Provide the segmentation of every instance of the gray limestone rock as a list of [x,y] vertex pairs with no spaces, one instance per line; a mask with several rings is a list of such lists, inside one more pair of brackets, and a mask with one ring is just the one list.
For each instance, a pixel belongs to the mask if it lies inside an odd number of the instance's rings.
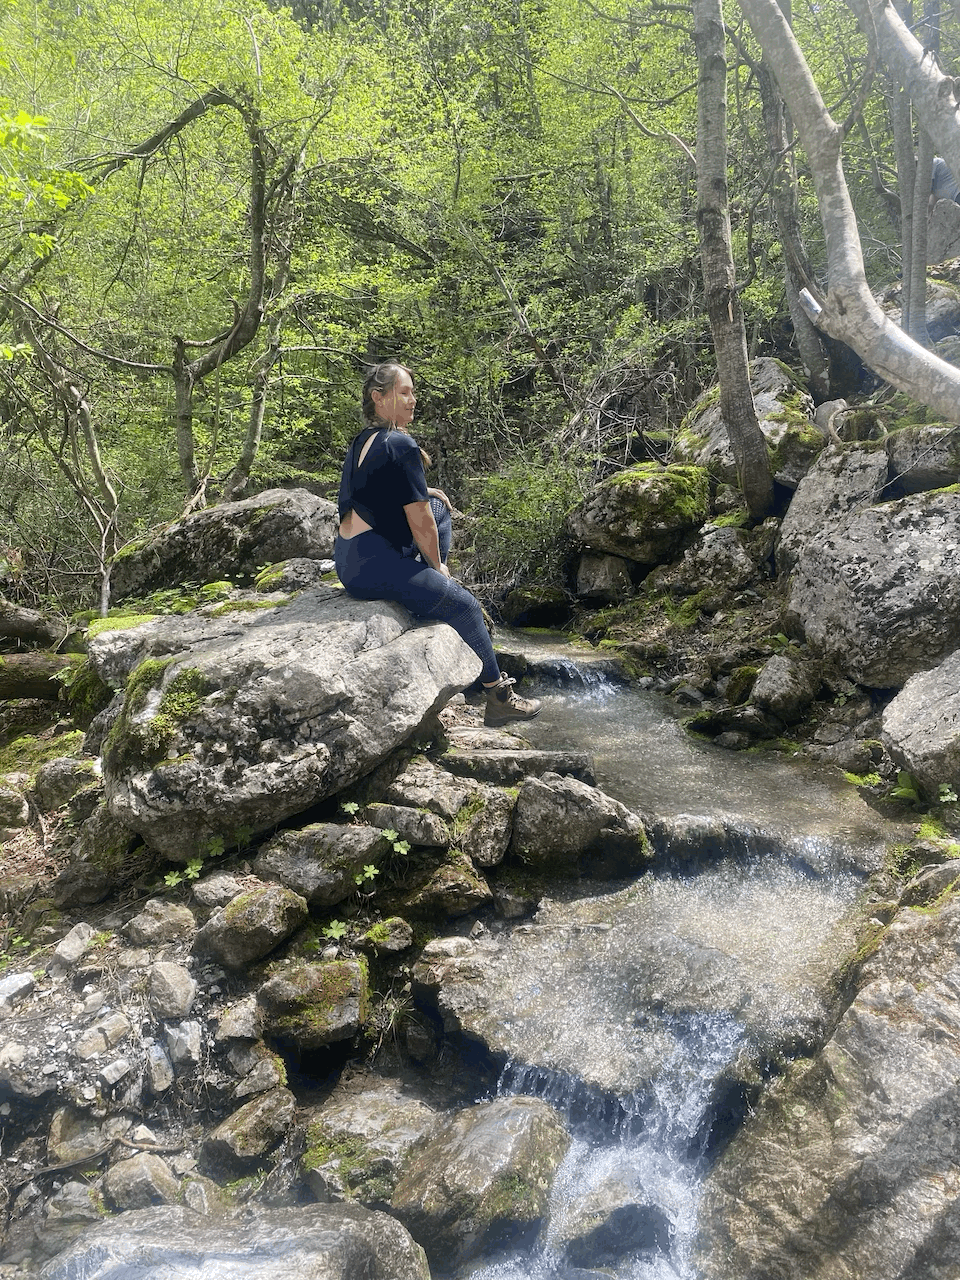
[[38,807],[44,812],[50,812],[64,805],[94,778],[94,761],[90,759],[79,759],[72,757],[62,757],[42,764],[37,772],[34,784],[34,792]]
[[855,444],[825,449],[796,490],[781,526],[776,551],[776,564],[781,573],[790,572],[804,546],[822,537],[825,531],[840,524],[853,513],[876,502],[888,480],[888,464],[886,454],[882,449],[865,449]]
[[61,1106],[54,1112],[47,1135],[47,1156],[50,1164],[60,1164],[89,1157],[100,1151],[104,1145],[99,1123],[88,1114],[70,1106]]
[[622,872],[642,869],[651,857],[641,819],[618,801],[576,779],[548,773],[541,778],[527,778],[520,789],[514,814],[511,850],[539,867],[550,867],[571,874],[576,872],[580,858],[586,855],[605,856],[622,864]]
[[129,1158],[121,1160],[110,1167],[104,1177],[103,1188],[108,1199],[117,1210],[143,1209],[158,1204],[178,1204],[180,1197],[180,1183],[160,1156],[147,1152],[141,1152]]
[[451,831],[445,820],[437,814],[400,805],[374,803],[368,805],[364,812],[365,818],[380,830],[395,830],[399,838],[413,845],[444,849],[449,848],[451,841]]
[[670,558],[679,548],[685,536],[701,526],[709,516],[709,484],[707,471],[700,466],[664,467],[654,463],[643,463],[627,469],[600,483],[567,518],[567,527],[572,539],[594,550],[620,556],[647,565],[658,564]]
[[267,830],[342,789],[372,769],[479,673],[479,660],[452,628],[439,624],[417,624],[400,605],[352,600],[341,590],[305,592],[271,607],[210,618],[199,614],[160,619],[129,631],[105,632],[91,641],[91,659],[105,679],[127,684],[123,710],[103,745],[105,791],[111,811],[155,848],[179,862],[207,853],[214,842],[233,844]]
[[299,555],[321,560],[332,555],[337,522],[335,505],[304,490],[268,490],[248,499],[219,505],[185,516],[139,545],[132,546],[114,560],[111,571],[111,591],[114,600],[180,585],[185,581],[204,583],[225,580],[238,582],[252,579],[261,567]]
[[88,949],[95,935],[93,927],[85,922],[80,922],[71,929],[60,941],[55,948],[53,958],[55,963],[65,968],[73,968]]
[[[823,435],[813,422],[814,406],[811,397],[781,362],[770,357],[760,357],[751,362],[750,381],[760,427],[769,447],[771,467],[775,480],[786,487],[796,488],[823,446]],[[696,406],[686,420],[675,447],[676,460],[706,467],[719,479],[733,485],[738,485],[736,464],[726,427],[721,416],[718,396],[714,387],[701,400],[702,408]]]
[[457,776],[504,786],[516,785],[528,777],[544,775],[548,772],[571,776],[591,785],[595,782],[592,759],[587,753],[498,747],[473,749],[456,746],[445,752],[442,758],[443,766]]
[[293,1043],[304,1049],[314,1049],[353,1037],[362,1027],[369,999],[369,991],[365,965],[355,961],[336,960],[322,963],[301,963],[288,966],[261,986],[256,996],[264,1033]]
[[87,1061],[115,1047],[128,1035],[132,1028],[131,1022],[123,1013],[115,1012],[103,1018],[88,1029],[80,1038],[74,1047],[75,1056],[82,1061]]
[[407,1161],[391,1202],[392,1211],[424,1244],[431,1262],[446,1269],[458,1266],[505,1241],[514,1246],[522,1236],[534,1234],[545,1213],[553,1177],[570,1141],[559,1115],[543,1100],[525,1097],[509,1097],[471,1107],[439,1127]]
[[634,590],[629,568],[629,561],[620,556],[586,552],[580,556],[576,574],[576,593],[579,598],[598,604],[616,604],[631,596]]
[[149,976],[149,1002],[154,1013],[161,1018],[184,1018],[191,1010],[197,992],[197,983],[182,965],[172,962],[163,961],[153,964],[148,972]]
[[169,1057],[163,1047],[156,1042],[147,1047],[146,1058],[144,1068],[144,1078],[146,1086],[154,1096],[159,1097],[171,1087],[175,1080],[175,1073]]
[[903,427],[887,436],[886,445],[890,475],[907,494],[953,485],[960,480],[960,431],[954,426],[925,425]]
[[416,916],[442,920],[458,918],[489,904],[493,899],[490,887],[465,856],[454,854],[449,861],[438,867],[420,887],[408,896],[404,903],[404,910]]
[[0,828],[17,829],[28,825],[30,818],[29,804],[24,794],[18,787],[7,785],[0,785]]
[[38,1241],[45,1254],[54,1255],[72,1243],[93,1225],[102,1220],[103,1212],[97,1191],[94,1187],[80,1182],[68,1181],[49,1198],[44,1207],[42,1220],[37,1227]]
[[167,1025],[166,1032],[167,1048],[171,1062],[181,1074],[195,1070],[200,1065],[203,1045],[201,1025],[193,1019]]
[[192,947],[197,952],[211,955],[228,969],[240,969],[268,954],[299,928],[308,915],[307,903],[297,894],[279,885],[262,885],[240,895],[223,908],[217,910],[197,933]]
[[800,1061],[777,1083],[724,1153],[709,1179],[700,1216],[699,1274],[706,1280],[762,1280],[774,1276],[914,1276],[929,1280],[950,1280],[960,1273],[960,1234],[956,1215],[960,1185],[960,1135],[955,1122],[960,1060],[960,974],[955,943],[960,931],[960,901],[954,896],[935,912],[900,911],[863,971],[863,985],[826,1045],[815,1058]]
[[499,865],[506,853],[512,836],[515,798],[502,789],[481,784],[476,787],[454,823],[453,842],[477,867],[487,868]]
[[800,551],[792,579],[789,611],[804,630],[808,643],[834,660],[850,678],[870,688],[901,687],[916,671],[929,671],[960,645],[960,493],[949,490],[912,495],[901,500],[851,511],[842,521],[822,528],[818,537],[808,540]]
[[307,1145],[301,1164],[307,1183],[320,1201],[354,1201],[371,1206],[388,1205],[405,1160],[438,1123],[438,1111],[407,1084],[366,1075],[343,1082],[329,1099],[306,1117]]
[[193,937],[197,929],[196,921],[190,909],[184,905],[162,899],[151,899],[144,905],[143,909],[124,926],[123,932],[130,941],[138,946],[152,946]]
[[762,575],[759,567],[749,550],[750,542],[746,534],[737,528],[707,524],[701,530],[694,543],[685,553],[676,571],[676,578],[690,594],[706,590],[733,592],[759,580]]
[[386,788],[383,798],[386,803],[427,810],[449,821],[454,820],[472,793],[472,786],[426,759],[418,758],[409,763],[402,773]]
[[260,1163],[277,1144],[288,1130],[293,1122],[296,1106],[295,1096],[284,1088],[276,1088],[251,1100],[222,1122],[205,1140],[203,1146],[203,1160],[209,1170],[241,1173]]
[[254,863],[254,872],[266,879],[273,879],[304,898],[311,907],[332,906],[349,897],[356,889],[355,877],[367,864],[379,865],[390,848],[376,825],[358,824],[317,823],[301,828],[284,831],[263,846]]
[[127,1212],[97,1226],[43,1268],[40,1280],[113,1280],[122,1273],[135,1274],[139,1280],[210,1280],[212,1258],[217,1259],[221,1274],[234,1280],[431,1280],[424,1253],[401,1226],[387,1214],[352,1205],[307,1204],[287,1209],[260,1209],[253,1221],[240,1215],[208,1217],[185,1207],[169,1206]]
[[937,799],[940,786],[946,785],[956,794],[960,794],[960,648],[932,670],[919,673],[908,679],[902,690],[885,708],[882,719],[882,739],[891,757],[917,780],[931,799]]
[[775,654],[766,662],[758,675],[752,691],[752,701],[763,710],[771,713],[787,723],[799,720],[810,703],[816,698],[821,686],[821,678],[816,663],[795,658],[787,654]]

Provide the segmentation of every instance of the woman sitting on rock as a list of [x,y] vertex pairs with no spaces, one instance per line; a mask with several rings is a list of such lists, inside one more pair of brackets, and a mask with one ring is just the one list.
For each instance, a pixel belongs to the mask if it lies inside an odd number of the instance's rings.
[[[522,699],[513,690],[514,680],[501,673],[478,601],[451,576],[445,561],[449,548],[450,505],[444,493],[427,488],[423,453],[409,433],[416,403],[412,375],[406,367],[391,361],[373,366],[363,385],[363,415],[368,425],[354,438],[345,459],[338,501],[340,524],[335,549],[337,574],[348,593],[358,599],[398,601],[417,618],[445,622],[452,626],[483,662],[481,677],[487,696],[485,724],[493,726],[534,717],[540,710],[540,701]],[[435,513],[440,513],[442,546]]]

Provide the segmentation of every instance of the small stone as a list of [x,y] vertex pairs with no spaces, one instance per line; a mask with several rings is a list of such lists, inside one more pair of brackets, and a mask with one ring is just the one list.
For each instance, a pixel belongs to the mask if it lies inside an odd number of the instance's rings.
[[196,932],[196,922],[192,913],[186,906],[157,899],[152,899],[145,904],[141,913],[129,921],[123,930],[133,944],[147,946],[192,937]]
[[171,1060],[178,1069],[193,1068],[199,1065],[201,1053],[201,1025],[195,1021],[186,1021],[179,1024],[171,1025],[167,1031],[167,1045]]
[[241,892],[241,884],[234,876],[224,873],[218,873],[203,878],[193,885],[193,895],[200,904],[208,908],[213,909],[226,905]]
[[31,973],[16,973],[0,979],[0,1002],[8,1002],[12,1003],[30,994],[37,984]]
[[197,984],[184,967],[173,962],[158,962],[152,966],[149,972],[150,984],[150,1005],[156,1015],[162,1018],[184,1018],[190,1011],[196,994]]
[[169,1058],[162,1046],[154,1043],[148,1047],[145,1068],[145,1082],[154,1095],[159,1096],[171,1087],[174,1082],[175,1076],[173,1068]]
[[125,1016],[116,1012],[90,1028],[80,1039],[74,1049],[75,1054],[80,1060],[85,1061],[115,1046],[131,1029],[131,1024]]
[[260,1033],[256,997],[251,994],[226,1009],[221,1016],[215,1039],[218,1043],[228,1039],[237,1039],[258,1040]]
[[111,1088],[132,1070],[132,1064],[126,1059],[120,1058],[104,1067],[100,1074],[99,1078],[106,1087]]
[[54,952],[53,961],[58,963],[64,968],[72,968],[89,948],[95,935],[93,927],[89,923],[81,922],[69,931],[56,947]]

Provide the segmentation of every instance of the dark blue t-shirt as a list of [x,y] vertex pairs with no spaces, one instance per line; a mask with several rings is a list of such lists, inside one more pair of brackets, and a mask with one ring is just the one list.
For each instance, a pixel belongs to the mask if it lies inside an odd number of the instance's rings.
[[418,445],[411,436],[402,431],[382,429],[378,430],[359,467],[356,461],[370,435],[370,429],[364,429],[353,441],[347,454],[342,474],[338,503],[341,521],[351,508],[378,533],[399,550],[412,545],[413,537],[403,508],[408,504],[428,500],[426,479]]

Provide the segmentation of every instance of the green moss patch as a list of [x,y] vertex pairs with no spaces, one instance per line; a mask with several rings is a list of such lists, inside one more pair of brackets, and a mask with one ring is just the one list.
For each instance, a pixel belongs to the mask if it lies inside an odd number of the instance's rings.
[[138,720],[152,693],[161,687],[172,660],[148,659],[137,667],[128,682],[123,710],[104,743],[104,757],[110,769],[119,772],[138,765],[153,767],[166,757],[169,749],[182,724],[195,714],[211,687],[205,675],[196,668],[181,667],[163,691],[155,715],[148,720]]

